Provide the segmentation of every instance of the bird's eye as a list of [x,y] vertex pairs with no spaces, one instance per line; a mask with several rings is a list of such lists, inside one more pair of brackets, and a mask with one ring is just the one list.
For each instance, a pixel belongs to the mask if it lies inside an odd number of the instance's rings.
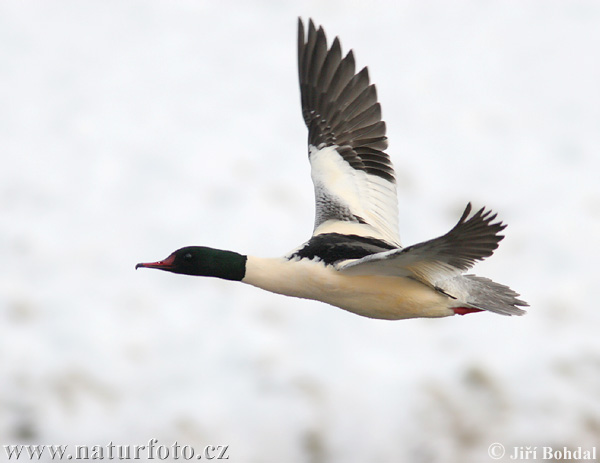
[[187,262],[190,262],[192,259],[192,255],[191,253],[187,253],[183,256],[183,260]]

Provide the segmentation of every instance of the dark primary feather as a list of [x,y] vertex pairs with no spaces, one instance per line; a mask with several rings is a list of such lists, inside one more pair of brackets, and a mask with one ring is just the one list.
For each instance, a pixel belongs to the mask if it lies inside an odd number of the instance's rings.
[[302,110],[304,120],[309,130],[309,143],[317,148],[337,145],[339,154],[354,168],[385,179],[391,182],[395,182],[394,172],[389,156],[383,151],[388,147],[385,124],[381,119],[381,108],[378,102],[375,86],[369,82],[367,67],[355,74],[355,63],[352,50],[343,59],[339,39],[336,37],[328,51],[326,36],[321,26],[317,31],[313,22],[309,20],[307,37],[301,19],[299,19],[298,32],[298,63]]
[[482,208],[469,218],[471,211],[471,204],[469,203],[455,227],[443,236],[398,250],[385,252],[377,255],[368,256],[360,260],[340,265],[339,270],[354,274],[371,273],[402,276],[411,275],[429,283],[435,280],[441,275],[448,277],[453,274],[458,274],[469,269],[478,261],[491,256],[504,236],[498,234],[507,226],[499,222],[492,223],[496,215]]
[[498,216],[482,208],[467,220],[471,210],[471,204],[469,203],[458,222],[447,234],[437,238],[405,248],[402,252],[407,253],[413,252],[422,254],[428,261],[435,260],[440,261],[462,271],[466,271],[473,266],[476,262],[492,255],[498,244],[505,236],[497,234],[505,229],[506,225],[501,222],[491,223]]

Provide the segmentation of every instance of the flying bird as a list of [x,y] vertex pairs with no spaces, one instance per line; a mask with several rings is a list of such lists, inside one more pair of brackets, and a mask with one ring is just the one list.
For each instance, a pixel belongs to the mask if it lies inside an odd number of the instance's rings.
[[528,304],[518,298],[519,294],[508,287],[483,277],[465,273],[477,262],[491,256],[504,236],[500,234],[506,226],[484,207],[473,213],[470,202],[455,226],[444,236],[403,248],[399,239],[396,177],[390,158],[386,152],[388,142],[375,87],[370,81],[367,67],[355,73],[355,62],[352,50],[343,57],[339,38],[335,38],[329,48],[324,30],[309,20],[307,32],[300,18],[298,24],[298,66],[302,114],[308,130],[308,151],[316,205],[314,230],[310,239],[283,257],[265,258],[205,247],[190,246],[177,250],[162,261],[136,264],[136,268],[153,268],[181,274],[216,277],[241,282],[283,295],[320,301],[366,317],[391,320],[421,317],[440,317],[484,311],[507,315],[521,315]]

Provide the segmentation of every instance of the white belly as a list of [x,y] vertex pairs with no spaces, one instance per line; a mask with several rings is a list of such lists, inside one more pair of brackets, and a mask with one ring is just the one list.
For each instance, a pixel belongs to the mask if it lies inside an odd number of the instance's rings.
[[450,308],[452,299],[411,278],[379,276],[347,276],[330,267],[306,259],[293,261],[281,258],[269,259],[248,256],[245,276],[243,282],[278,294],[321,301],[366,317],[392,320],[417,317],[443,317],[455,314]]

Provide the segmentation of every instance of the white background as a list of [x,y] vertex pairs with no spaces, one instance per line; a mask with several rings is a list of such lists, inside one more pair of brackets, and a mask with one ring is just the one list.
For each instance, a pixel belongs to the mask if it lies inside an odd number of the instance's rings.
[[[600,316],[597,285],[600,248],[600,5],[594,1],[312,1],[122,1],[0,2],[0,443],[77,444],[145,444],[150,438],[194,446],[229,444],[231,462],[486,462],[489,445],[570,447],[600,445]],[[354,48],[359,66],[368,65],[379,94],[399,182],[401,237],[406,245],[441,235],[454,225],[467,202],[492,208],[509,226],[497,253],[474,271],[515,288],[532,306],[523,318],[484,313],[438,320],[374,321],[316,302],[285,298],[236,283],[133,269],[137,262],[159,260],[183,245],[204,245],[264,256],[280,256],[309,238],[313,222],[313,202],[296,71],[296,23],[298,15],[324,25],[330,41],[339,34],[344,51]]]

